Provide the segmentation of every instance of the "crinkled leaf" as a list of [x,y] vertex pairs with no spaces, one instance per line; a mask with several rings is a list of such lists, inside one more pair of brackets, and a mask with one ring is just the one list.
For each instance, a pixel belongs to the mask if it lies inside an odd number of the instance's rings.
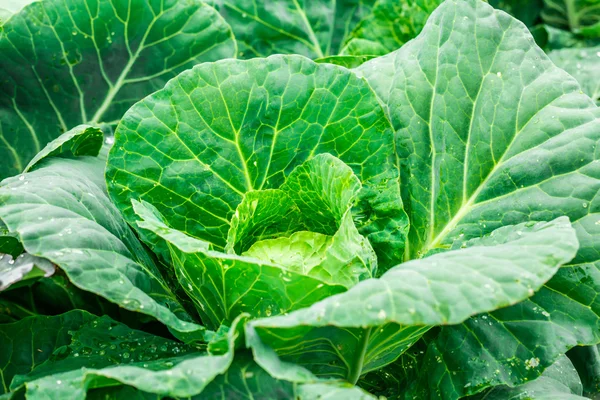
[[238,42],[240,58],[264,57],[274,54],[298,54],[313,58],[336,55],[352,29],[371,9],[376,0],[282,0],[275,2],[267,0],[258,0],[254,1],[214,0],[219,6],[222,14],[231,26]]
[[333,237],[313,232],[301,231],[293,234],[289,237],[265,240],[256,243],[247,250],[243,255],[272,263],[283,267],[288,270],[294,271],[304,275],[307,275],[325,259],[327,250],[332,245]]
[[0,324],[0,335],[2,346],[2,352],[0,352],[0,393],[6,393],[14,376],[31,372],[34,368],[47,360],[57,348],[70,343],[69,331],[77,329],[83,324],[96,318],[92,315],[81,311],[73,311],[62,315],[53,317],[49,316],[34,316],[11,324]]
[[0,255],[0,291],[6,290],[10,286],[23,280],[51,276],[55,271],[54,264],[43,258],[37,257],[24,253],[14,258],[8,254],[4,255]]
[[347,213],[341,224],[340,228],[333,236],[329,236],[314,232],[300,231],[286,237],[264,240],[256,243],[242,255],[253,257],[263,261],[272,263],[288,270],[317,278],[324,282],[331,284],[337,284],[350,287],[362,280],[373,277],[376,267],[376,257],[368,243],[357,231],[351,219],[350,213]]
[[99,129],[84,125],[80,125],[64,133],[54,140],[50,142],[37,154],[33,158],[25,168],[23,172],[27,172],[31,170],[41,161],[50,157],[55,157],[74,158],[80,156],[92,156],[94,157],[98,155],[103,144],[103,140],[104,136],[101,130]]
[[361,183],[350,167],[337,158],[329,154],[320,154],[296,167],[286,179],[281,188],[292,200],[297,206],[303,219],[304,224],[309,231],[317,232],[332,235],[338,230],[342,220],[352,206],[361,189]]
[[104,163],[97,158],[83,157],[75,160],[54,158],[48,161],[43,168],[4,181],[0,189],[0,217],[10,230],[17,233],[26,250],[29,254],[47,259],[61,268],[75,285],[81,289],[95,293],[129,310],[143,313],[154,317],[175,331],[183,334],[200,333],[203,328],[189,321],[189,317],[173,295],[156,266],[106,195],[102,177]]
[[255,242],[271,238],[288,235],[298,229],[301,223],[302,217],[298,208],[291,198],[284,191],[277,189],[268,189],[264,190],[246,192],[231,220],[225,249],[227,253],[241,254],[247,251]]
[[168,242],[175,269],[180,283],[190,296],[197,308],[205,323],[212,327],[216,327],[223,323],[228,323],[243,311],[254,317],[275,315],[308,306],[332,294],[339,293],[345,289],[341,286],[328,284],[314,278],[286,270],[271,263],[253,258],[207,250],[208,246],[205,242],[186,235],[167,226],[156,209],[149,204],[134,202],[134,209],[143,220],[137,223],[141,228],[150,230]]
[[307,366],[317,374],[340,376],[354,382],[363,374],[389,363],[416,341],[430,326],[460,323],[472,315],[517,303],[529,297],[553,275],[559,267],[572,259],[578,248],[577,238],[567,219],[563,217],[549,223],[523,224],[513,227],[503,227],[493,232],[492,236],[470,242],[469,247],[433,255],[429,257],[404,263],[390,270],[380,278],[363,281],[344,293],[332,296],[312,306],[286,315],[259,320],[251,323],[264,342],[271,346],[284,358]]
[[121,0],[102,1],[80,0],[48,0],[31,3],[5,22],[0,40],[0,74],[1,78],[0,103],[0,151],[7,156],[0,159],[0,178],[20,173],[27,164],[47,143],[76,125],[116,121],[136,101],[160,87],[180,72],[200,62],[212,61],[234,56],[236,47],[230,28],[213,8],[199,1]]
[[599,47],[576,49],[566,49],[556,50],[549,53],[550,59],[559,67],[571,74],[579,83],[584,93],[591,97],[596,103],[600,105],[600,46]]
[[319,154],[294,169],[279,190],[249,192],[253,196],[245,196],[233,217],[226,248],[232,248],[232,238],[249,230],[260,231],[260,238],[273,235],[277,238],[252,241],[253,237],[246,237],[244,241],[252,246],[241,255],[248,255],[283,267],[289,270],[316,277],[330,284],[340,284],[349,287],[361,280],[373,276],[376,270],[377,262],[375,254],[367,240],[359,234],[352,219],[351,209],[361,189],[361,183],[350,168],[331,154]]
[[342,55],[367,56],[374,56],[383,55],[396,50],[420,33],[432,11],[441,4],[443,0],[378,0],[375,4],[371,13],[364,18],[351,33],[341,52]]
[[[326,152],[338,157],[352,169],[363,185],[355,211],[360,217],[357,222],[358,230],[367,237],[380,258],[380,264],[388,267],[401,260],[407,223],[400,198],[394,146],[388,120],[368,85],[346,69],[328,64],[317,64],[301,56],[274,56],[267,59],[243,61],[229,60],[203,64],[181,74],[163,89],[132,107],[117,129],[115,144],[110,153],[106,177],[112,199],[132,225],[137,219],[131,207],[131,199],[142,199],[156,206],[173,228],[214,245],[217,250],[225,247],[231,219],[246,192],[278,188],[294,168],[316,155]],[[159,242],[156,238],[144,236],[153,246]]]

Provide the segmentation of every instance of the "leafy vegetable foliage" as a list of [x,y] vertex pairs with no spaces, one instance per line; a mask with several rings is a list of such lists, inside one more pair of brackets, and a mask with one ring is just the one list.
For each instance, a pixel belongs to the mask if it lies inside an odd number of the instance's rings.
[[112,123],[119,120],[125,111],[140,98],[163,86],[169,79],[198,62],[211,61],[234,56],[236,46],[230,29],[214,9],[196,0],[184,2],[173,0],[94,1],[86,0],[46,0],[30,4],[3,23],[0,39],[0,77],[0,111],[2,118],[0,129],[0,152],[8,154],[0,162],[0,178],[20,173],[30,160],[49,142],[76,125],[85,124]]
[[[396,133],[396,139],[405,189],[403,199],[411,221],[410,252],[413,256],[423,254],[439,246],[447,246],[461,234],[469,237],[480,236],[500,226],[529,220],[552,219],[565,212],[574,221],[596,210],[593,202],[597,187],[595,153],[589,149],[598,139],[599,111],[587,96],[581,94],[577,82],[563,71],[557,68],[533,42],[527,30],[507,15],[477,1],[450,1],[438,8],[421,35],[398,51],[363,64],[357,71],[366,78],[386,106]],[[454,108],[443,107],[451,101]]]
[[[600,335],[600,215],[598,211],[600,110],[595,103],[595,48],[554,50],[546,56],[523,23],[479,0],[329,1],[215,1],[216,9],[197,1],[44,0],[5,11],[0,42],[2,79],[0,136],[7,153],[0,174],[22,173],[0,182],[0,398],[46,399],[275,398],[317,399],[426,398],[580,398],[595,391]],[[595,6],[585,1],[547,1],[540,15],[540,2],[490,1],[523,20],[547,49],[596,44]],[[252,60],[218,59],[236,56]]]
[[[545,7],[542,15],[545,21],[553,25],[560,27],[566,27],[571,30],[577,30],[591,27],[595,25],[600,27],[600,6],[595,0],[544,0]],[[591,29],[599,29],[595,27]]]
[[[526,29],[507,15],[477,1],[449,1],[434,12],[422,34],[396,52],[363,64],[358,70],[369,82],[388,109],[396,135],[404,185],[403,198],[412,225],[408,246],[413,257],[425,254],[438,247],[448,247],[455,241],[480,236],[500,226],[529,220],[550,219],[561,214],[567,214],[575,224],[582,247],[572,266],[560,271],[548,285],[528,302],[494,313],[487,326],[474,319],[455,327],[444,328],[429,350],[421,377],[432,392],[458,396],[479,391],[488,386],[506,382],[514,385],[539,374],[539,370],[524,363],[527,359],[547,367],[570,346],[597,343],[598,308],[594,304],[598,281],[596,242],[598,167],[595,149],[600,131],[599,109],[583,94],[573,78],[553,65],[533,41]],[[482,345],[493,341],[503,344],[499,348]],[[393,76],[392,87],[383,77]],[[577,320],[589,328],[574,325]]]
[[397,49],[420,33],[432,11],[441,4],[443,0],[405,0],[401,1],[389,0],[378,0],[375,4],[371,13],[362,20],[353,31],[340,54],[359,56],[374,56],[386,54]]
[[265,59],[244,61],[226,60],[214,63],[205,63],[183,73],[163,89],[132,107],[117,130],[115,145],[111,152],[106,172],[109,194],[132,225],[137,219],[132,209],[131,199],[142,199],[156,206],[172,227],[194,237],[208,242],[220,250],[225,248],[232,217],[247,192],[278,188],[295,167],[311,157],[323,153],[335,155],[351,167],[363,186],[357,198],[358,230],[369,239],[384,269],[401,261],[407,224],[398,190],[398,173],[392,133],[388,120],[368,85],[346,69],[324,64],[316,64],[300,56],[275,56]]
[[[577,240],[568,222],[564,219],[551,223],[502,228],[494,232],[494,236],[470,242],[468,248],[443,253],[404,263],[390,270],[379,279],[368,280],[360,283],[345,293],[332,296],[307,308],[283,316],[260,320],[251,323],[263,341],[277,350],[286,359],[309,366],[317,374],[331,376],[340,375],[354,383],[363,374],[389,363],[416,341],[431,325],[458,324],[472,315],[516,303],[528,297],[551,276],[561,264],[570,260],[577,249]],[[539,259],[527,257],[532,246],[536,248]],[[566,246],[561,251],[555,244],[560,242]],[[519,278],[508,281],[507,276]]]
[[[99,294],[129,310],[140,312],[155,317],[182,334],[201,330],[200,326],[189,322],[189,318],[162,277],[159,270],[107,197],[103,180],[104,159],[86,156],[77,159],[47,158],[43,168],[5,180],[0,188],[0,217],[11,232],[15,231],[28,254],[44,258],[59,266],[79,288]],[[74,134],[68,132],[56,139],[56,143],[63,143]]]
[[520,399],[525,397],[534,398],[558,398],[568,400],[586,399],[582,397],[583,391],[581,380],[569,358],[563,355],[555,363],[545,370],[541,377],[533,381],[517,387],[497,387],[487,392],[482,396],[472,397],[491,400]]
[[591,97],[598,104],[600,104],[600,46],[596,47],[580,49],[563,49],[550,52],[549,55],[551,59],[555,64],[569,73],[579,82],[584,93]]
[[342,45],[348,38],[353,28],[372,8],[376,0],[284,0],[276,2],[266,0],[250,1],[218,0],[213,2],[219,7],[223,16],[231,26],[239,45],[239,58],[265,57],[274,54],[298,54],[313,58],[319,58],[338,54]]

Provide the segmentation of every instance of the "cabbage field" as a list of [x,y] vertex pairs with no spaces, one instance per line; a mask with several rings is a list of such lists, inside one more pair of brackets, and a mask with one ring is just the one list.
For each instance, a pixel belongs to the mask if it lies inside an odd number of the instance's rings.
[[600,115],[600,0],[174,0],[0,0],[0,400],[144,399],[307,400],[401,399],[548,400],[600,399]]

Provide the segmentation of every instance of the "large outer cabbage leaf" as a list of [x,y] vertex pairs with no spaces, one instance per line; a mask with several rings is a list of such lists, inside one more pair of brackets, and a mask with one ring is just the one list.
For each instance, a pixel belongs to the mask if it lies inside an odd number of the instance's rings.
[[0,120],[0,152],[7,155],[0,160],[0,179],[21,172],[28,162],[47,143],[76,125],[87,123],[94,125],[101,122],[112,123],[119,120],[125,111],[142,97],[161,87],[172,77],[197,63],[235,56],[235,45],[230,28],[213,8],[199,1],[155,0],[46,0],[30,4],[7,20],[0,34]]
[[[321,153],[331,153],[350,166],[363,185],[353,212],[359,232],[370,240],[384,270],[402,259],[407,222],[399,193],[398,173],[392,132],[388,120],[368,85],[345,68],[324,64],[317,64],[301,56],[273,56],[268,58],[245,61],[231,60],[203,64],[183,73],[161,90],[138,103],[127,112],[115,133],[115,144],[109,156],[106,177],[111,198],[132,225],[137,219],[131,207],[131,199],[144,200],[155,206],[173,228],[210,243],[219,251],[225,247],[231,221],[245,194],[252,191],[278,188],[295,167]],[[157,239],[143,235],[151,244],[159,243]]]
[[374,56],[383,55],[396,50],[420,33],[432,11],[441,4],[443,0],[378,0],[373,7],[372,12],[365,16],[352,31],[340,52],[342,55],[367,56]]
[[[15,233],[29,254],[47,259],[62,269],[77,287],[97,294],[131,311],[140,312],[156,318],[181,335],[201,333],[204,328],[193,323],[162,276],[160,270],[108,198],[103,177],[105,158],[87,156],[74,159],[66,159],[49,155],[39,163],[34,171],[3,180],[0,186],[0,219],[5,223],[8,230]],[[55,140],[60,143],[66,142],[62,136]],[[65,136],[70,137],[72,133],[66,132]]]
[[281,0],[277,1],[265,0],[211,0],[217,5],[225,19],[230,24],[238,42],[240,58],[264,57],[276,54],[297,54],[312,58],[318,58],[337,54],[353,28],[363,17],[369,14],[375,0]]
[[[101,317],[82,325],[69,333],[72,337],[66,349],[58,351],[44,363],[33,369],[29,374],[16,376],[12,381],[10,389],[14,391],[24,388],[28,398],[65,399],[85,399],[88,388],[96,388],[119,385],[129,385],[148,393],[155,393],[162,396],[187,397],[199,394],[217,376],[227,371],[234,358],[235,341],[239,334],[239,328],[243,323],[243,317],[237,318],[226,334],[214,336],[214,341],[209,343],[209,351],[199,351],[193,347],[140,331],[133,330],[106,317]],[[211,348],[218,349],[214,354],[210,352]]]
[[172,254],[173,266],[182,287],[188,292],[205,324],[215,328],[222,323],[229,323],[243,311],[253,317],[271,316],[308,306],[326,297],[344,290],[341,285],[328,284],[318,279],[288,270],[267,261],[209,250],[208,244],[169,227],[156,209],[149,204],[134,202],[134,209],[142,220],[138,222],[139,226],[155,233],[166,241]]
[[78,329],[82,325],[95,319],[94,315],[81,311],[73,311],[59,316],[52,317],[48,316],[38,316],[27,318],[17,322],[8,324],[0,324],[0,338],[2,345],[2,352],[0,352],[0,394],[7,393],[14,376],[28,374],[36,367],[49,359],[57,348],[69,344],[71,339],[69,331]]
[[25,392],[27,398],[61,399],[110,398],[136,398],[140,398],[189,397],[205,399],[239,398],[289,398],[311,400],[324,394],[329,398],[344,400],[374,399],[359,388],[343,382],[329,381],[317,381],[309,383],[297,383],[274,378],[254,362],[249,352],[237,348],[244,316],[237,317],[230,327],[224,327],[211,335],[207,348],[203,350],[142,331],[132,329],[105,316],[99,317],[80,311],[73,311],[62,315],[51,317],[34,316],[12,324],[0,325],[0,336],[6,336],[11,350],[0,356],[1,393],[11,389],[14,398],[20,398],[19,393]]
[[356,71],[367,79],[385,105],[396,131],[397,150],[401,163],[403,199],[411,220],[410,253],[412,257],[424,254],[437,247],[446,246],[461,234],[471,237],[478,237],[500,226],[530,220],[550,220],[566,213],[574,221],[595,210],[594,196],[600,182],[595,176],[600,172],[593,146],[600,136],[600,111],[588,97],[582,94],[576,81],[554,65],[534,42],[526,28],[515,19],[476,0],[463,1],[451,0],[436,10],[421,35],[398,51],[363,64]]
[[458,326],[445,328],[430,346],[421,376],[420,392],[415,396],[459,396],[478,392],[490,386],[502,384],[516,385],[535,378],[571,346],[599,342],[600,307],[596,294],[600,288],[599,254],[599,212],[600,164],[596,147],[600,138],[600,111],[570,75],[555,66],[535,43],[525,26],[508,15],[476,0],[452,0],[446,2],[433,13],[421,35],[398,51],[363,64],[358,70],[369,82],[385,105],[396,131],[396,140],[401,164],[403,201],[411,220],[409,243],[411,257],[418,257],[436,249],[449,247],[454,241],[478,237],[500,226],[534,220],[550,220],[566,213],[574,225],[582,246],[572,264],[559,270],[556,276],[532,298],[515,306],[469,320]]
[[572,259],[578,248],[575,232],[565,217],[549,223],[527,223],[512,227],[504,227],[494,231],[492,235],[470,241],[467,247],[404,263],[391,269],[380,278],[363,281],[346,292],[330,297],[311,306],[285,315],[251,322],[251,327],[266,345],[271,347],[286,360],[306,365],[315,374],[345,378],[354,383],[364,374],[381,367],[394,360],[433,325],[458,324],[472,315],[517,303],[529,297],[551,277],[559,267]]

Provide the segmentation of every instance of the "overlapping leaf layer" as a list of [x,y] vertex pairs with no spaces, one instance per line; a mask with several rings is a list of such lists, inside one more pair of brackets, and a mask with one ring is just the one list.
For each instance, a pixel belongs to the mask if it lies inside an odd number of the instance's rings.
[[0,176],[0,267],[0,399],[148,399],[177,398],[206,399],[434,399],[581,398],[599,392],[600,294],[600,110],[597,106],[600,29],[599,7],[592,1],[368,0],[211,1],[139,0],[44,0],[19,2],[0,9]]

